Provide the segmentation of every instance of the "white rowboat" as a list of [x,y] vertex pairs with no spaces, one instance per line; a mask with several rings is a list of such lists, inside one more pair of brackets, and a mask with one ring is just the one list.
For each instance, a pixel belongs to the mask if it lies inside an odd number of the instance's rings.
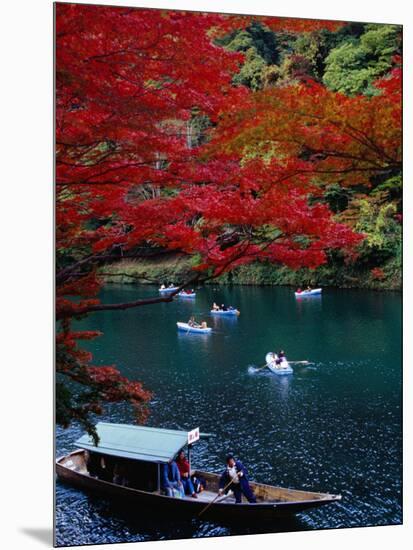
[[282,358],[280,363],[277,363],[278,358],[279,360],[277,353],[270,352],[266,354],[265,359],[267,366],[271,372],[277,375],[285,375],[292,374],[293,370],[285,357]]
[[162,293],[171,293],[176,291],[179,287],[167,287],[165,288],[159,288],[159,292]]
[[320,295],[322,292],[322,288],[316,288],[318,289],[306,290],[299,292],[295,292],[295,296],[298,297],[304,297],[309,296]]
[[230,315],[235,316],[240,314],[240,311],[236,309],[229,309],[227,310],[211,310],[210,313],[216,315]]
[[209,333],[213,330],[212,329],[211,327],[203,328],[193,327],[191,326],[187,323],[181,322],[177,322],[177,324],[178,330],[186,332],[197,333],[204,334]]
[[192,298],[196,297],[196,293],[195,292],[191,293],[187,293],[187,292],[182,291],[178,293],[178,296],[188,298]]

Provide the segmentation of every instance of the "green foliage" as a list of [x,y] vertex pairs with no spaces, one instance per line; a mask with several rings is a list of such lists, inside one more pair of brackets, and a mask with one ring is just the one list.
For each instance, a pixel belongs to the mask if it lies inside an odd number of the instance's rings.
[[160,284],[185,280],[190,274],[195,261],[193,257],[181,256],[174,256],[165,258],[157,258],[156,260],[146,259],[142,259],[138,261],[132,261],[124,260],[104,268],[106,282],[128,284]]
[[396,199],[401,200],[402,196],[402,177],[399,173],[399,175],[394,176],[387,179],[383,182],[377,185],[371,194],[373,195],[384,194],[386,198],[391,199]]
[[267,66],[263,58],[257,54],[255,48],[249,48],[246,53],[245,61],[238,74],[235,75],[233,80],[234,84],[242,84],[248,86],[253,90],[257,90],[261,88],[262,84],[263,71]]
[[398,52],[399,44],[399,27],[392,25],[366,25],[366,32],[358,38],[352,37],[332,50],[326,58],[326,68],[323,79],[324,83],[331,89],[350,95],[359,94],[374,95],[380,92],[371,84],[378,78],[386,73],[392,67],[392,57]]
[[200,145],[206,141],[206,133],[207,129],[211,126],[211,121],[207,115],[199,114],[194,114],[192,118],[190,127],[191,131],[191,147],[196,147]]
[[358,201],[359,211],[358,221],[355,227],[356,230],[365,234],[366,238],[360,246],[360,261],[366,262],[373,267],[380,265],[387,260],[401,255],[401,224],[394,218],[397,211],[397,207],[395,203],[387,203],[383,205],[379,205],[366,199],[362,199]]
[[234,84],[242,84],[247,86],[254,90],[260,89],[262,85],[262,75],[263,71],[268,65],[272,65],[278,63],[280,59],[280,48],[277,43],[276,34],[257,22],[255,22],[246,29],[236,31],[216,41],[221,45],[232,51],[241,52],[245,53],[245,60],[239,72],[234,78]]
[[310,75],[317,80],[321,80],[324,74],[325,60],[326,56],[328,55],[330,43],[329,38],[333,33],[326,31],[318,31],[320,32],[304,33],[299,35],[294,45],[294,49],[295,53],[304,56],[308,61],[311,70]]
[[338,213],[344,211],[348,206],[350,198],[352,194],[352,190],[348,188],[343,187],[336,183],[326,186],[323,196],[323,201],[327,203],[332,211]]

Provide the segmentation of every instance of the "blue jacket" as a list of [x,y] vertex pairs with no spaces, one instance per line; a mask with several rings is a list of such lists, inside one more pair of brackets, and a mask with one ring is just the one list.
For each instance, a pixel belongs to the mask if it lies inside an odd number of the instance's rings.
[[[242,476],[239,477],[240,480],[244,480],[248,483],[248,474],[247,470],[243,464],[239,460],[235,460],[235,467],[237,472],[242,472]],[[220,478],[219,484],[219,488],[222,489],[229,483],[231,479],[228,473],[227,469],[225,469]]]
[[164,488],[171,487],[173,483],[180,482],[181,478],[179,470],[177,465],[175,461],[170,462],[172,463],[165,464],[162,466],[161,483],[161,487]]

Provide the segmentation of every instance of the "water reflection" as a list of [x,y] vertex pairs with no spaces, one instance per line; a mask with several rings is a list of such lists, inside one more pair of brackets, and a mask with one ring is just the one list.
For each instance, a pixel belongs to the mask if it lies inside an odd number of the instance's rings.
[[[194,467],[220,472],[227,452],[231,449],[245,462],[254,480],[270,484],[344,494],[343,502],[303,514],[294,520],[272,524],[270,531],[395,524],[401,522],[401,299],[397,293],[387,293],[329,290],[322,299],[295,300],[290,288],[219,287],[199,289],[193,302],[183,300],[121,312],[99,313],[79,322],[79,327],[103,331],[103,337],[86,344],[93,353],[96,364],[116,364],[123,374],[134,380],[140,380],[155,394],[150,407],[150,425],[183,430],[200,426],[202,431],[214,433],[216,438],[200,443],[193,456]],[[59,544],[85,544],[240,534],[244,532],[266,532],[267,526],[232,527],[200,522],[179,523],[140,521],[140,510],[118,511],[109,503],[57,482],[57,528]],[[312,361],[308,366],[293,365],[293,376],[277,376],[266,370],[256,372],[256,367],[263,365],[267,351],[280,347],[285,350],[289,359]],[[107,287],[103,294],[103,301],[118,302],[153,295],[152,288]],[[192,316],[205,318],[213,329],[212,334],[185,334],[177,331],[176,322]],[[69,430],[58,430],[57,451],[59,455],[73,450],[73,443],[83,431],[73,425]],[[107,408],[103,420],[114,422],[133,422],[131,407],[115,404]],[[208,314],[212,302],[236,305],[241,311],[240,317],[216,318]]]

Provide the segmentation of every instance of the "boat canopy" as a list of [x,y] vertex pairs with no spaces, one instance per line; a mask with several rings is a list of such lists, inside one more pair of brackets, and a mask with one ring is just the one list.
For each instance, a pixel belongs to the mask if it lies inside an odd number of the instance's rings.
[[[182,448],[188,443],[188,432],[182,431],[130,425],[100,422],[96,425],[96,429],[99,439],[99,444],[95,446],[93,439],[89,434],[85,434],[75,442],[75,446],[87,450],[103,454],[149,462],[162,463],[166,463],[173,458],[178,452]],[[208,437],[211,434],[200,434]]]

